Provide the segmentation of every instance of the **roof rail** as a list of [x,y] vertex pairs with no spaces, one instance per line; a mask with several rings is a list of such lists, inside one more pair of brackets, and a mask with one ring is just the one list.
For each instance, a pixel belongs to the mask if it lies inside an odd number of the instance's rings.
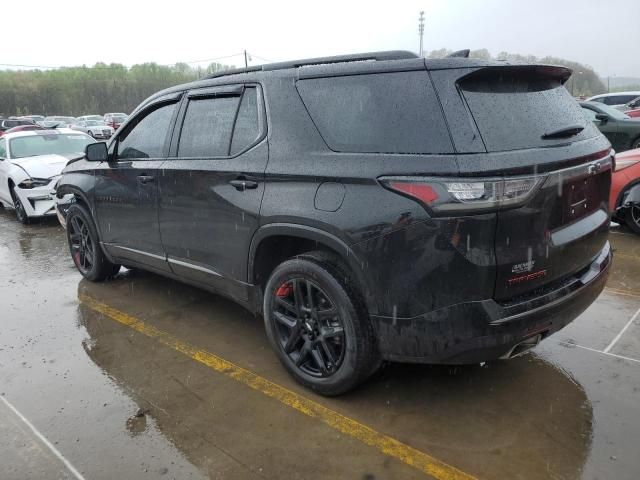
[[334,56],[280,62],[267,64],[245,68],[232,69],[214,73],[206,77],[208,79],[229,75],[261,71],[268,71],[294,68],[311,65],[341,63],[361,61],[383,61],[419,58],[416,54],[408,51],[397,50],[395,51],[384,51]]

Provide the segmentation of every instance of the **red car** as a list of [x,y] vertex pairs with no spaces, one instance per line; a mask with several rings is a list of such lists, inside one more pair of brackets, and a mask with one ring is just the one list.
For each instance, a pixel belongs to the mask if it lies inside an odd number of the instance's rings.
[[635,118],[636,118],[640,117],[640,108],[639,108],[623,112],[630,117]]
[[114,131],[118,129],[122,123],[124,123],[128,117],[128,115],[121,113],[106,113],[104,116],[104,121],[106,125],[113,127]]
[[635,233],[640,234],[640,149],[635,149],[626,151],[615,156],[615,169],[612,177],[612,181],[610,197],[610,207],[613,219],[618,222],[626,224]]
[[28,124],[30,125],[21,125],[7,129],[6,131],[0,131],[0,136],[4,135],[4,134],[23,131],[34,130],[40,130],[45,128],[38,125],[32,124]]

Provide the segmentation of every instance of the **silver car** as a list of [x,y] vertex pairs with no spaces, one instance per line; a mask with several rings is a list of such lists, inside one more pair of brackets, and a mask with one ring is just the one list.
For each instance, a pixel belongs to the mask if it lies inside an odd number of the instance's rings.
[[113,128],[105,124],[104,121],[98,120],[86,120],[82,121],[79,121],[69,127],[71,128],[86,133],[91,136],[95,139],[108,139],[112,136],[114,132]]

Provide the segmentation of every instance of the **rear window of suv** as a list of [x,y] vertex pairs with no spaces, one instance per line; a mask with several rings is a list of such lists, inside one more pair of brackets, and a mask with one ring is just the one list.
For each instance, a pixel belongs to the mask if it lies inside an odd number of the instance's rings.
[[[559,145],[590,138],[599,134],[597,130],[584,116],[579,105],[557,78],[532,69],[511,69],[500,67],[496,69],[481,70],[465,77],[459,82],[459,86],[473,116],[488,151],[501,151]],[[581,126],[585,128],[576,135],[565,138],[542,138],[545,135],[571,126]]]
[[417,71],[307,79],[297,81],[297,88],[310,115],[326,143],[332,150],[340,152],[424,154],[429,153],[453,153],[453,148],[440,106],[428,76],[425,71]]

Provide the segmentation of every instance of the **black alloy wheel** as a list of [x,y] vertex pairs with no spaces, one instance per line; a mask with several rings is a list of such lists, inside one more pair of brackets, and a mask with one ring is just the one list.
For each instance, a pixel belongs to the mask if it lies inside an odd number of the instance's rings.
[[96,255],[96,245],[92,238],[87,223],[79,216],[73,216],[70,220],[68,227],[69,229],[69,238],[72,257],[76,266],[83,275],[87,275],[92,269],[95,263]]
[[70,252],[74,263],[81,274],[90,281],[101,281],[116,275],[120,269],[120,265],[112,263],[105,255],[99,242],[99,236],[91,215],[86,207],[78,203],[73,203],[66,212],[67,228],[67,236]]
[[630,205],[625,211],[625,222],[628,227],[635,233],[640,235],[640,205]]
[[332,396],[344,393],[352,389],[375,372],[381,364],[375,334],[360,293],[348,267],[335,254],[314,250],[283,261],[273,270],[265,286],[263,304],[265,327],[268,339],[280,361],[296,381],[323,395]]
[[334,302],[324,290],[311,280],[302,278],[293,278],[281,284],[274,293],[271,315],[272,320],[275,324],[276,337],[282,350],[301,371],[313,377],[329,377],[339,369],[344,359],[346,347],[344,326]]

